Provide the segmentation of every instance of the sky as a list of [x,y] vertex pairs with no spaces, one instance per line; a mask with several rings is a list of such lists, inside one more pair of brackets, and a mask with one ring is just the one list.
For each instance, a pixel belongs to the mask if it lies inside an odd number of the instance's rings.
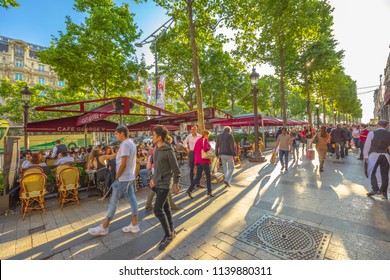
[[[373,100],[373,88],[364,88],[379,85],[379,75],[383,74],[390,51],[390,30],[388,20],[390,13],[390,0],[328,0],[335,9],[334,14],[334,34],[339,43],[339,49],[345,50],[345,56],[343,63],[346,73],[352,77],[357,83],[358,91],[358,97],[363,105],[363,122],[368,122],[373,116],[374,105]],[[76,13],[73,9],[74,0],[17,0],[22,5],[17,8],[11,8],[7,10],[0,8],[0,35],[44,46],[50,46],[51,35],[58,37],[58,31],[65,31],[65,16],[69,14],[75,23],[82,22],[85,15]],[[130,11],[135,14],[135,21],[142,32],[141,41],[152,33],[169,19],[162,8],[156,7],[152,0],[137,6],[133,1],[115,1],[119,4],[126,2],[130,4]],[[154,59],[147,45],[138,50],[138,54],[145,53],[146,64],[154,64]]]

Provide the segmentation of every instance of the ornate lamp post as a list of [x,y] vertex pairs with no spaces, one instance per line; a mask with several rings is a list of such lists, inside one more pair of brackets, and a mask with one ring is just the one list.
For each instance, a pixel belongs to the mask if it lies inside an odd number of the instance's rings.
[[[259,148],[259,127],[258,112],[258,108],[257,95],[258,91],[256,87],[257,83],[258,83],[259,75],[255,70],[255,68],[253,68],[250,77],[252,86],[253,86],[252,90],[254,101],[254,119],[255,139],[255,146],[254,155],[248,160],[251,162],[266,162],[265,158]],[[262,140],[265,141],[265,139]]]
[[32,93],[29,90],[27,84],[24,89],[21,91],[22,97],[22,101],[24,116],[23,120],[24,124],[24,150],[25,150],[29,149],[28,136],[27,128],[29,113],[28,111]]
[[319,121],[320,123],[319,116],[319,109],[320,103],[319,105],[318,100],[316,100],[315,107],[316,107],[316,111],[317,125],[317,131],[319,128]]

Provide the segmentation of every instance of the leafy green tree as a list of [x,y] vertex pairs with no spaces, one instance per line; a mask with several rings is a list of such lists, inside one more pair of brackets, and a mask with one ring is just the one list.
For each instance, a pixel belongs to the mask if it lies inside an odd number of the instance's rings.
[[333,70],[341,65],[341,61],[344,55],[342,51],[336,51],[337,42],[333,39],[332,34],[327,33],[320,35],[317,41],[310,42],[305,45],[305,49],[298,58],[296,63],[297,67],[296,72],[300,73],[301,78],[304,82],[305,93],[306,97],[306,110],[309,123],[312,123],[311,116],[311,112],[314,104],[312,101],[314,91],[316,94],[316,100],[322,103],[322,111],[326,113],[326,101],[328,97],[326,94],[326,90],[323,90],[323,82],[330,74]]
[[[33,108],[40,106],[74,102],[76,100],[81,100],[92,99],[92,96],[81,92],[77,93],[71,92],[65,88],[64,90],[56,89],[46,85],[37,85],[28,88],[32,94],[30,104],[29,117],[29,121],[35,121],[65,117],[75,115],[71,113],[51,112],[43,112],[35,111]],[[21,103],[22,99],[21,92],[27,83],[18,81],[15,83],[11,83],[9,79],[5,78],[0,80],[0,98],[4,101],[0,106],[0,117],[13,122],[21,124],[23,123],[23,112]]]
[[275,72],[280,82],[280,92],[281,96],[283,119],[285,125],[287,123],[286,82],[296,76],[295,70],[297,58],[301,52],[305,49],[305,45],[309,42],[316,41],[321,33],[330,28],[332,21],[330,5],[326,1],[312,0],[305,1],[295,0],[239,0],[225,4],[224,10],[228,16],[226,22],[228,27],[236,30],[235,39],[238,54],[242,57],[249,63],[267,63],[275,68]]
[[135,55],[136,51],[133,42],[138,39],[140,35],[134,22],[134,15],[129,12],[128,3],[118,7],[112,0],[75,0],[74,10],[86,14],[85,23],[75,24],[70,17],[66,17],[66,33],[59,32],[59,37],[53,37],[52,44],[49,48],[36,54],[44,63],[49,64],[61,79],[66,80],[70,90],[76,92],[81,91],[92,92],[100,98],[104,98],[124,94],[140,87],[137,77],[146,75],[142,62],[139,62]]
[[217,37],[212,42],[205,46],[200,61],[201,77],[203,81],[202,86],[204,96],[203,100],[207,106],[210,106],[223,109],[230,107],[233,114],[236,101],[251,92],[251,87],[248,75],[242,63],[234,59],[229,52],[223,50],[224,38]]
[[2,7],[6,9],[7,9],[11,6],[12,7],[19,7],[20,5],[17,1],[13,0],[0,0],[0,7]]
[[[203,97],[202,101],[208,106],[223,108],[231,107],[234,112],[235,101],[250,91],[249,76],[246,72],[242,63],[234,59],[230,53],[223,50],[223,45],[227,40],[222,36],[211,37],[206,41],[202,41],[198,49],[200,74],[202,82],[202,93]],[[196,103],[196,97],[193,70],[190,66],[192,63],[192,55],[189,36],[183,23],[179,22],[158,39],[159,67],[160,71],[167,75],[166,84],[166,90],[167,96],[173,99],[181,100],[187,104],[189,110],[193,110]],[[155,47],[151,47],[152,53]]]
[[199,67],[199,51],[198,53],[199,46],[203,40],[212,39],[215,27],[218,23],[218,15],[221,5],[220,0],[156,0],[157,5],[161,6],[167,10],[169,15],[173,17],[176,23],[180,24],[181,23],[186,24],[188,32],[190,36],[190,42],[192,54],[192,69],[196,95],[196,99],[198,118],[198,125],[201,131],[205,128],[203,112],[202,85]]
[[[196,104],[194,80],[193,75],[193,71],[191,67],[192,61],[192,56],[191,47],[189,43],[189,36],[183,24],[177,23],[160,38],[157,45],[160,65],[159,66],[160,72],[166,74],[166,93],[167,97],[175,100],[179,100],[185,103],[189,110],[193,110]],[[154,52],[154,48],[151,47],[151,51]]]
[[[278,79],[271,75],[266,75],[259,78],[257,87],[258,91],[258,104],[259,112],[264,112],[268,115],[274,116],[275,117],[279,115],[281,108],[280,84]],[[254,108],[253,99],[253,95],[251,91],[251,85],[249,84],[248,94],[241,99],[239,103],[247,112],[253,112]]]

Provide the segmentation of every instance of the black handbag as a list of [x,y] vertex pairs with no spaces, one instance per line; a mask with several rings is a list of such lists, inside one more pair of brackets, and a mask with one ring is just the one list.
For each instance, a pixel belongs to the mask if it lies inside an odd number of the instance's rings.
[[314,138],[312,143],[315,144],[319,143],[318,142],[318,136]]

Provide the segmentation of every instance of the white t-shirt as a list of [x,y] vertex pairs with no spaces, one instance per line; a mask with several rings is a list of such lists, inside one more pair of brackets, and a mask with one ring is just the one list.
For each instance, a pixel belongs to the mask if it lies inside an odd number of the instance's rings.
[[118,181],[123,182],[127,182],[133,180],[135,180],[136,158],[136,147],[134,143],[129,139],[126,139],[126,140],[122,142],[117,153],[116,158],[116,171],[117,173],[122,162],[122,157],[124,156],[128,156],[126,167],[124,171],[120,177],[119,176]]

